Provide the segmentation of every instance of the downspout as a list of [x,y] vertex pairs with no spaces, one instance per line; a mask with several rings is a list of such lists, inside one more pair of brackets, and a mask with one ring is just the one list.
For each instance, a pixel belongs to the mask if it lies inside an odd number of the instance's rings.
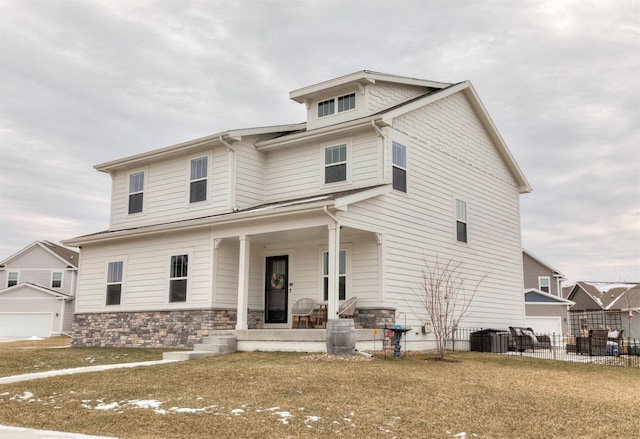
[[339,268],[340,246],[340,224],[338,218],[328,211],[327,205],[323,207],[325,213],[334,221],[335,225],[334,241],[333,244],[334,250],[333,255],[329,251],[329,277],[330,281],[328,295],[328,304],[327,308],[329,320],[338,318],[339,302]]
[[236,149],[229,143],[224,140],[222,134],[219,138],[219,141],[226,146],[233,156],[231,163],[231,167],[229,181],[229,208],[234,212],[238,211],[236,204],[236,178],[237,158]]

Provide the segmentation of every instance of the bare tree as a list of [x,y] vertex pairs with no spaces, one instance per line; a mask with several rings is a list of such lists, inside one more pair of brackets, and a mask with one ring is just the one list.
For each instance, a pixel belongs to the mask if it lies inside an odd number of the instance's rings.
[[437,355],[439,359],[445,359],[446,351],[446,342],[463,319],[467,317],[470,306],[480,285],[487,275],[482,277],[473,287],[466,287],[467,278],[461,267],[461,262],[450,259],[443,263],[436,257],[435,263],[431,264],[425,259],[421,282],[416,290],[416,297],[430,318],[433,332],[436,340]]

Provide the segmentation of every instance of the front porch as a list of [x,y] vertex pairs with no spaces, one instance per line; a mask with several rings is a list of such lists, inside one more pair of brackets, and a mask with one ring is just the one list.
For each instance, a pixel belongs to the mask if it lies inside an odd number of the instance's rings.
[[[256,330],[213,331],[212,335],[221,334],[235,334],[237,342],[237,350],[242,351],[270,351],[293,352],[326,352],[326,343],[327,329],[262,329]],[[360,351],[382,349],[384,337],[384,330],[364,329],[356,329],[356,349]]]

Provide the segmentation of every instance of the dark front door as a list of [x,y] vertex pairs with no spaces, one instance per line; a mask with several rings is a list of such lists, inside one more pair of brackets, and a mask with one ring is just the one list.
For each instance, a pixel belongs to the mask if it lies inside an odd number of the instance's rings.
[[288,298],[288,256],[266,257],[266,264],[265,303],[265,323],[287,323],[287,318],[288,312],[287,308]]

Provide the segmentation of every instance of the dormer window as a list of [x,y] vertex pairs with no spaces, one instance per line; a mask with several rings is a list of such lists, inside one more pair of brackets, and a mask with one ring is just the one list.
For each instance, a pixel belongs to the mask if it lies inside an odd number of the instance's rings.
[[334,114],[335,101],[336,100],[333,99],[324,101],[318,103],[318,117],[322,117]]
[[[351,94],[344,95],[337,98],[338,104],[338,113],[354,109],[356,105],[356,97],[355,93],[349,93]],[[335,113],[335,106],[336,98],[332,98],[318,103],[318,116],[319,118],[331,115]]]
[[352,94],[345,95],[338,98],[338,112],[342,112],[350,110],[355,108],[356,100],[355,93],[350,93]]

